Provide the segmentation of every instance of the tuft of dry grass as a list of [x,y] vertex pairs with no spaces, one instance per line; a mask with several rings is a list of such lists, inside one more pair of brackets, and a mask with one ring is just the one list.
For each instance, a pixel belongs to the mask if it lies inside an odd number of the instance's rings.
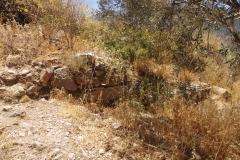
[[77,122],[84,117],[85,117],[85,115],[81,109],[76,105],[69,102],[63,102],[62,106],[63,104],[63,107],[62,112],[64,116],[71,117],[72,120],[76,122]]
[[179,72],[178,76],[178,80],[181,82],[194,82],[199,81],[199,78],[197,74],[189,71],[190,70],[184,69],[183,69]]
[[223,62],[217,62],[217,60],[213,57],[208,57],[210,58],[206,58],[205,61],[207,65],[204,72],[201,73],[200,76],[202,78],[209,83],[209,84],[214,85],[225,87],[229,87],[233,82],[233,80],[231,76],[229,76],[230,72],[230,71],[229,67],[225,64],[222,63],[224,63],[222,59],[221,61]]
[[137,59],[133,64],[135,69],[139,72],[144,75],[151,76],[155,76],[161,79],[167,80],[165,81],[171,80],[173,72],[173,66],[169,64],[161,64],[161,65],[157,63],[152,59]]
[[[240,80],[235,81],[232,85],[232,92],[231,90],[232,94],[232,101],[236,103],[239,102],[240,98]],[[239,105],[238,103],[237,105]]]

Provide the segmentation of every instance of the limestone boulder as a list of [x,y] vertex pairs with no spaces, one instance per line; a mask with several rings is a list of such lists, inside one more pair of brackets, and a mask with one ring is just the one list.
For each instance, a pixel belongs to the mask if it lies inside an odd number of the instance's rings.
[[1,67],[0,75],[0,79],[2,80],[5,85],[10,86],[16,84],[18,81],[18,72],[16,70],[7,68]]
[[57,69],[54,71],[53,80],[51,84],[52,84],[52,87],[62,88],[62,87],[69,91],[74,91],[78,88],[77,87],[75,83],[74,79],[73,79],[68,67],[64,66],[66,67],[64,67]]
[[231,93],[227,90],[227,89],[216,86],[212,86],[211,93],[210,97],[213,102],[217,108],[221,110],[221,109],[230,108],[230,106],[232,106],[230,101],[232,97]]
[[179,87],[180,91],[187,100],[191,100],[196,102],[197,103],[201,101],[203,101],[203,100],[208,98],[210,94],[211,88],[209,84],[201,82],[185,82],[187,83],[183,82],[185,83],[180,83]]
[[8,91],[10,92],[8,93],[11,93],[13,97],[21,97],[25,95],[26,93],[25,88],[24,90],[25,86],[23,84],[19,83],[17,84],[16,84],[10,87]]
[[16,84],[12,86],[8,86],[0,87],[0,97],[4,98],[3,99],[7,97],[8,98],[20,98],[25,95],[26,95],[25,86],[23,84],[19,83]]
[[229,101],[230,100],[232,96],[230,92],[226,89],[216,86],[213,86],[211,90],[211,97],[213,100],[222,99],[226,101]]
[[90,67],[93,65],[94,61],[94,55],[91,53],[77,53],[75,57],[75,59],[84,65],[88,65]]

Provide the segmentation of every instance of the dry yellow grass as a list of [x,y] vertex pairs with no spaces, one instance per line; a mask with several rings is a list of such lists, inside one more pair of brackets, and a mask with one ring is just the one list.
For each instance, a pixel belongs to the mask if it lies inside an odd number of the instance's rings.
[[135,69],[142,74],[149,76],[155,76],[160,78],[161,79],[165,79],[163,80],[170,81],[172,79],[173,71],[173,65],[169,64],[158,64],[152,59],[137,59],[133,64]]
[[[233,102],[237,103],[240,99],[240,80],[235,81],[232,85],[232,89],[231,91],[232,95],[232,98]],[[240,105],[239,103],[236,105]]]
[[[206,70],[199,74],[201,78],[211,85],[215,85],[223,87],[230,87],[233,82],[233,78],[230,75],[231,71],[227,64],[223,64],[223,62],[222,63],[218,63],[214,57],[208,57],[210,58],[206,58],[205,61],[207,65],[205,69]],[[220,60],[222,61],[224,60]]]
[[0,126],[0,160],[4,160],[12,158],[11,157],[10,153],[9,155],[9,151],[13,146],[13,144],[11,142],[10,143],[6,137],[7,136],[3,133],[1,133],[1,129],[2,129]]
[[54,89],[51,94],[50,98],[52,99],[56,99],[58,101],[62,104],[62,110],[61,114],[64,116],[66,116],[72,118],[72,120],[77,122],[77,121],[85,116],[85,115],[81,109],[77,107],[76,103],[76,99],[70,94],[66,93],[67,92],[63,89],[59,90],[60,89]]
[[197,74],[189,71],[189,70],[184,69],[180,71],[178,75],[178,80],[181,82],[198,82],[199,80],[199,78]]
[[[239,135],[240,131],[240,123],[239,106],[233,106],[219,111],[210,100],[201,103],[197,106],[195,106],[181,97],[177,99],[163,99],[169,93],[161,90],[159,98],[156,102],[152,103],[148,111],[137,99],[134,101],[127,96],[126,102],[121,102],[113,109],[105,109],[102,105],[98,105],[93,103],[85,104],[91,110],[96,113],[103,113],[103,115],[111,115],[123,122],[123,126],[118,130],[119,137],[139,139],[138,147],[132,147],[130,143],[126,145],[125,153],[121,152],[117,153],[121,156],[129,159],[135,155],[144,155],[144,152],[150,152],[154,150],[161,152],[164,150],[173,159],[190,159],[195,151],[204,159],[239,159],[239,152],[240,148],[238,144],[240,141]],[[91,21],[85,21],[85,28],[80,32],[80,36],[75,36],[73,40],[73,48],[67,49],[65,42],[58,44],[49,44],[49,39],[45,38],[41,36],[42,31],[38,27],[16,26],[12,28],[8,25],[6,26],[0,25],[0,61],[3,62],[8,54],[21,54],[25,59],[22,63],[29,63],[26,61],[34,59],[41,61],[47,58],[55,56],[63,58],[63,63],[72,66],[72,68],[78,69],[77,62],[73,62],[73,58],[77,52],[92,52],[100,56],[105,56],[106,51],[100,47],[101,42],[95,41],[102,31],[107,29],[105,25]],[[204,80],[213,85],[227,86],[227,83],[231,83],[233,90],[233,101],[236,102],[240,99],[240,80],[233,83],[226,79],[228,69],[223,65],[221,57],[215,55],[205,60],[208,65],[201,76]],[[158,64],[154,59],[145,59],[137,59],[133,64],[135,69],[144,75],[157,77],[171,83],[173,76],[173,64]],[[70,117],[76,122],[85,116],[84,112],[76,106],[76,99],[63,90],[54,90],[50,97],[59,100],[63,106],[62,115]],[[189,70],[180,70],[177,79],[182,82],[199,81],[199,74],[190,72]],[[221,47],[219,38],[216,38],[203,42],[212,48],[212,52],[216,53]],[[0,153],[4,153],[11,148],[11,144],[7,143],[1,148]],[[0,145],[6,142],[5,138],[0,133]],[[2,154],[0,154],[0,159],[8,159]],[[19,47],[26,50],[22,52],[18,52]],[[171,60],[166,58],[167,63]],[[61,53],[66,53],[62,57]],[[50,35],[52,33],[45,33]],[[92,34],[89,36],[85,35]]]
[[201,157],[203,159],[224,159],[228,158],[235,159],[239,159],[239,154],[240,146],[235,143],[240,141],[238,134],[240,130],[239,125],[240,116],[236,109],[228,108],[223,109],[221,112],[214,106],[210,100],[201,103],[196,107],[190,105],[192,104],[181,98],[161,105],[156,103],[156,114],[152,114],[140,111],[136,108],[130,108],[126,103],[120,104],[120,106],[114,110],[113,115],[122,121],[127,128],[127,131],[138,135],[144,145],[155,146],[160,152],[163,148],[167,153],[168,157],[172,157],[169,159],[194,159],[194,155]]

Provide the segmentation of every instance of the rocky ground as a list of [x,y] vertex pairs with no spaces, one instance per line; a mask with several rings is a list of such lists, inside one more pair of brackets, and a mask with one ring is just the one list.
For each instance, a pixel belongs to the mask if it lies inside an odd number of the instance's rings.
[[118,154],[125,152],[127,147],[131,144],[132,148],[137,147],[138,144],[124,138],[117,136],[117,130],[122,126],[120,122],[111,118],[104,118],[101,116],[93,113],[83,106],[79,106],[62,103],[53,99],[48,101],[41,99],[38,100],[20,104],[7,104],[3,102],[0,102],[0,159],[25,160],[35,159],[44,160],[73,160],[82,159],[80,160],[96,159],[106,160],[113,159],[125,159]]

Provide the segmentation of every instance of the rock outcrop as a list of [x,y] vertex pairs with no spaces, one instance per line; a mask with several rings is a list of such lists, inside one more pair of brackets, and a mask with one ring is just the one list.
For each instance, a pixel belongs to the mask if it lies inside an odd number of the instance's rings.
[[53,79],[52,84],[51,82],[52,87],[62,88],[62,87],[69,91],[74,91],[78,88],[77,87],[71,75],[68,67],[66,66],[63,67],[55,70],[53,75]]
[[213,86],[211,90],[211,95],[210,97],[211,99],[217,107],[219,109],[225,109],[223,108],[229,107],[231,106],[231,102],[230,102],[232,98],[232,95],[231,94],[227,89],[216,86]]
[[211,88],[209,84],[201,82],[188,82],[184,83],[181,83],[179,86],[179,88],[184,97],[188,100],[191,100],[196,102],[197,103],[198,103],[203,100],[208,98],[210,94]]
[[[46,90],[46,88],[52,89],[53,88],[63,88],[68,91],[81,93],[88,94],[89,99],[96,101],[100,99],[105,101],[116,100],[121,97],[123,89],[123,85],[126,81],[126,73],[123,66],[117,67],[111,59],[104,59],[100,57],[95,56],[91,53],[77,53],[75,56],[75,63],[78,63],[79,68],[72,70],[71,66],[65,66],[59,63],[59,59],[52,61],[43,62],[33,61],[31,66],[26,65],[21,67],[14,63],[15,59],[20,57],[15,57],[9,56],[7,62],[8,62],[6,67],[0,66],[0,84],[1,96],[8,95],[8,99],[15,98],[22,99],[20,98],[26,95],[33,98],[41,97],[42,90]],[[49,63],[50,65],[46,64]]]

